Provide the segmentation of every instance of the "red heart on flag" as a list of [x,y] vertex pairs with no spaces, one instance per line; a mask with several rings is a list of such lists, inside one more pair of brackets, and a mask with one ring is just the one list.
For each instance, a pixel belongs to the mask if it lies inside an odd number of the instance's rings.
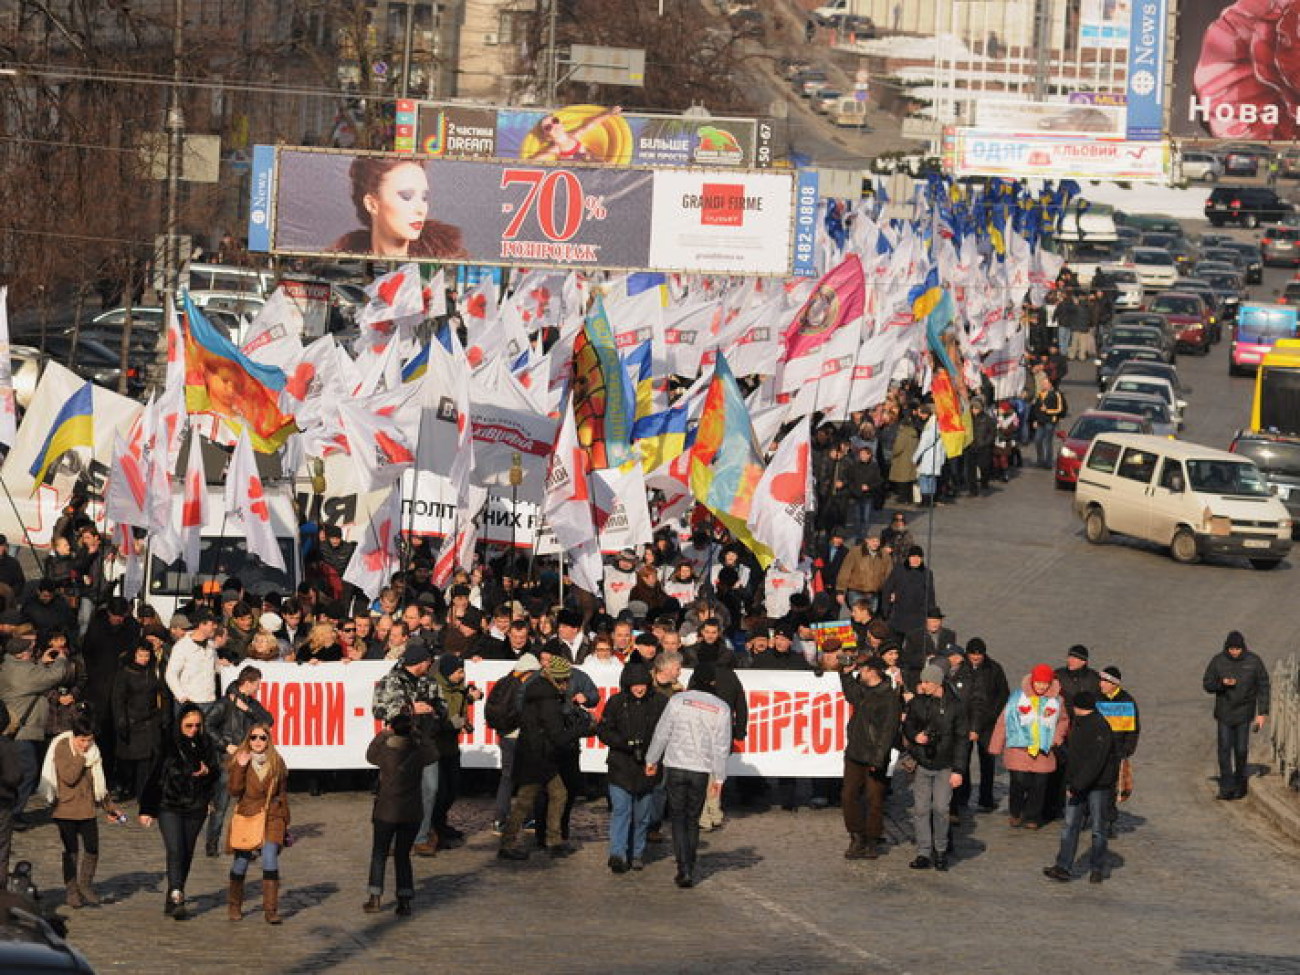
[[778,474],[772,479],[770,490],[772,497],[779,502],[787,504],[802,504],[806,499],[807,476],[809,452],[809,444],[803,443],[798,446],[796,465],[794,470]]
[[263,522],[269,522],[269,509],[264,497],[262,483],[258,477],[250,475],[248,483],[248,496],[251,502],[248,508],[249,512]]
[[472,369],[482,364],[484,356],[483,350],[477,346],[471,346],[466,352],[466,358]]
[[377,289],[380,296],[390,307],[394,305],[394,301],[405,280],[405,275],[401,272],[397,272],[380,282]]
[[302,362],[297,367],[286,383],[285,389],[291,397],[300,401],[304,400],[308,392],[311,383],[315,377],[317,371],[311,362]]
[[480,292],[472,295],[467,302],[466,313],[471,317],[481,319],[485,317],[486,311],[487,299],[485,295]]

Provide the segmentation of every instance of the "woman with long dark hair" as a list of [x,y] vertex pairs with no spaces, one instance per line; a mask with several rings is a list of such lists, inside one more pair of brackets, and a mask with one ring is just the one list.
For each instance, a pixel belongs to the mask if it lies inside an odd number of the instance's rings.
[[430,191],[428,177],[421,163],[413,159],[387,156],[362,156],[354,159],[349,170],[352,202],[361,227],[342,236],[329,247],[331,251],[396,258],[426,258],[449,259],[467,257],[460,228],[428,218]]
[[164,913],[178,920],[188,920],[184,889],[218,778],[220,761],[215,745],[206,730],[203,712],[196,704],[187,704],[181,707],[172,735],[154,766],[140,797],[139,820],[146,827],[158,820],[166,852],[167,891]]

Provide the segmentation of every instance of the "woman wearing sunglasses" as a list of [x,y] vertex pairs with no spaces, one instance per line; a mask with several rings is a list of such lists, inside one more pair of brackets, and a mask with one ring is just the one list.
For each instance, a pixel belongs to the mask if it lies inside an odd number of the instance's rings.
[[287,768],[272,742],[269,726],[255,722],[229,763],[229,796],[236,804],[227,832],[226,851],[233,854],[228,891],[228,918],[233,921],[241,920],[245,879],[253,857],[260,851],[263,868],[262,897],[266,923],[278,925],[282,920],[278,912],[280,877],[278,866],[279,853],[284,844],[290,817],[287,795]]
[[145,784],[139,803],[141,824],[147,827],[158,820],[166,851],[167,895],[163,913],[179,920],[188,920],[184,889],[193,860],[195,848],[206,818],[218,777],[218,757],[216,747],[206,731],[203,712],[196,704],[182,705],[173,734]]

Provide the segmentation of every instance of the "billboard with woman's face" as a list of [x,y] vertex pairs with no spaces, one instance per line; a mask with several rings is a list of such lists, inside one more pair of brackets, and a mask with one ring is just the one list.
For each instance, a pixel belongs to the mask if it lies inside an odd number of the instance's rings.
[[277,253],[460,263],[624,269],[674,270],[746,274],[786,274],[789,269],[793,186],[790,173],[688,170],[466,161],[380,153],[359,153],[285,148],[277,149],[270,226],[270,250]]

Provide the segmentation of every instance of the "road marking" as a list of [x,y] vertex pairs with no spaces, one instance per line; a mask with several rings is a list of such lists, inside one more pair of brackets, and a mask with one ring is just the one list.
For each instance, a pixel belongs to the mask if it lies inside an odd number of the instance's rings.
[[[730,889],[744,897],[748,902],[755,902],[764,908],[767,915],[776,915],[801,928],[818,939],[860,959],[888,971],[897,971],[896,963],[867,950],[859,945],[842,939],[828,929],[795,912],[778,902],[768,898],[754,889],[731,878],[711,878],[711,882]],[[899,975],[909,975],[904,969]]]

